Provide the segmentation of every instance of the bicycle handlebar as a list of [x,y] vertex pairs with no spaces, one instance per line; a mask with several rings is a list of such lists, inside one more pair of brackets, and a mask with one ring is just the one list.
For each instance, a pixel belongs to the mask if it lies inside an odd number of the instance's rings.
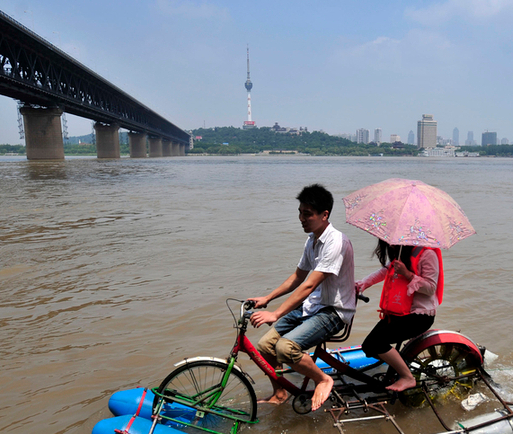
[[370,300],[370,298],[366,296],[362,295],[364,294],[359,294],[358,293],[357,298],[360,300],[366,303],[368,303]]
[[252,300],[246,300],[244,303],[244,308],[247,310],[254,308],[256,303]]

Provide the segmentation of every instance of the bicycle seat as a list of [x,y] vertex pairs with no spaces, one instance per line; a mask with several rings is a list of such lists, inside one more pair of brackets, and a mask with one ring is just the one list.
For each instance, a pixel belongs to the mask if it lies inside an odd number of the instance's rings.
[[[356,312],[355,312],[351,319],[349,323],[345,323],[341,331],[327,339],[325,342],[344,342],[349,338],[352,326]],[[356,306],[359,299],[367,303],[369,302],[369,298],[355,292]]]
[[349,338],[353,322],[354,316],[354,314],[350,322],[345,324],[341,331],[327,339],[325,342],[343,342],[347,340]]

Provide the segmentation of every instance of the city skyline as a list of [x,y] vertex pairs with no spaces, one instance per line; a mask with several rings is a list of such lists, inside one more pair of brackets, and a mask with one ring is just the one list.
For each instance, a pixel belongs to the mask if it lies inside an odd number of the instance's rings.
[[[285,2],[263,2],[258,5],[243,5],[225,0],[205,1],[156,0],[144,3],[127,0],[122,7],[114,2],[50,0],[46,2],[4,0],[1,7],[4,12],[182,129],[221,126],[240,126],[247,110],[247,94],[241,86],[241,78],[247,74],[246,49],[249,43],[251,50],[251,76],[259,84],[252,92],[252,105],[258,127],[275,125],[307,126],[309,131],[321,130],[333,135],[355,132],[358,128],[381,128],[383,139],[395,134],[405,139],[424,113],[433,113],[438,122],[438,135],[451,139],[454,127],[460,130],[460,145],[468,131],[473,131],[477,139],[485,130],[497,132],[498,141],[513,139],[513,126],[510,121],[511,101],[508,71],[513,67],[511,56],[505,56],[513,47],[512,30],[509,25],[513,16],[513,2],[509,0],[412,0],[406,5],[400,1],[322,2],[313,11],[310,3],[300,0],[292,8]],[[0,143],[22,143],[18,134],[16,101],[0,95]],[[67,115],[68,131],[71,136],[85,135],[91,132],[91,121]],[[483,64],[498,66],[490,71]]]
[[[374,137],[372,142],[379,144],[385,142],[391,143],[400,142],[425,147],[418,144],[418,137],[422,136],[421,141],[424,145],[425,139],[424,134],[429,135],[427,148],[438,146],[446,146],[448,145],[457,147],[466,146],[484,146],[493,144],[500,145],[510,145],[510,140],[506,137],[501,137],[495,132],[486,130],[481,135],[481,142],[477,143],[474,139],[474,131],[467,131],[467,139],[463,144],[459,138],[459,130],[456,126],[453,130],[451,139],[437,134],[437,121],[433,119],[433,115],[422,114],[422,119],[417,122],[417,140],[412,129],[409,132],[406,140],[402,140],[400,134],[392,133],[389,140],[382,140],[382,128],[374,128]],[[371,142],[371,130],[364,128],[358,128],[355,133],[342,133],[334,135],[359,143],[363,143],[367,144]]]

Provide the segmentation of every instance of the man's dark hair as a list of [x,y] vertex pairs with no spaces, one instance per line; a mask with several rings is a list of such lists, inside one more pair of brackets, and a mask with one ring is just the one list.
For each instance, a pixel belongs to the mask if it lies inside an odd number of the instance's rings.
[[323,186],[319,184],[312,184],[312,185],[304,187],[302,191],[301,191],[296,198],[301,203],[309,206],[315,210],[319,214],[320,214],[327,210],[330,215],[334,204],[333,195]]

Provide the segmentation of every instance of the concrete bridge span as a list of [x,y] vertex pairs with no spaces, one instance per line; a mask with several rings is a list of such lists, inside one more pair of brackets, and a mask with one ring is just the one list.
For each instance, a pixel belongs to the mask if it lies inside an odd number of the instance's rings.
[[20,110],[24,120],[27,155],[27,159],[64,159],[64,153],[61,122],[61,114],[65,112],[95,121],[96,142],[98,158],[120,158],[118,131],[122,127],[129,130],[130,157],[146,157],[147,141],[149,145],[149,155],[154,157],[184,155],[190,139],[189,134],[132,97],[7,15],[0,11],[0,94],[22,101],[23,106]]

